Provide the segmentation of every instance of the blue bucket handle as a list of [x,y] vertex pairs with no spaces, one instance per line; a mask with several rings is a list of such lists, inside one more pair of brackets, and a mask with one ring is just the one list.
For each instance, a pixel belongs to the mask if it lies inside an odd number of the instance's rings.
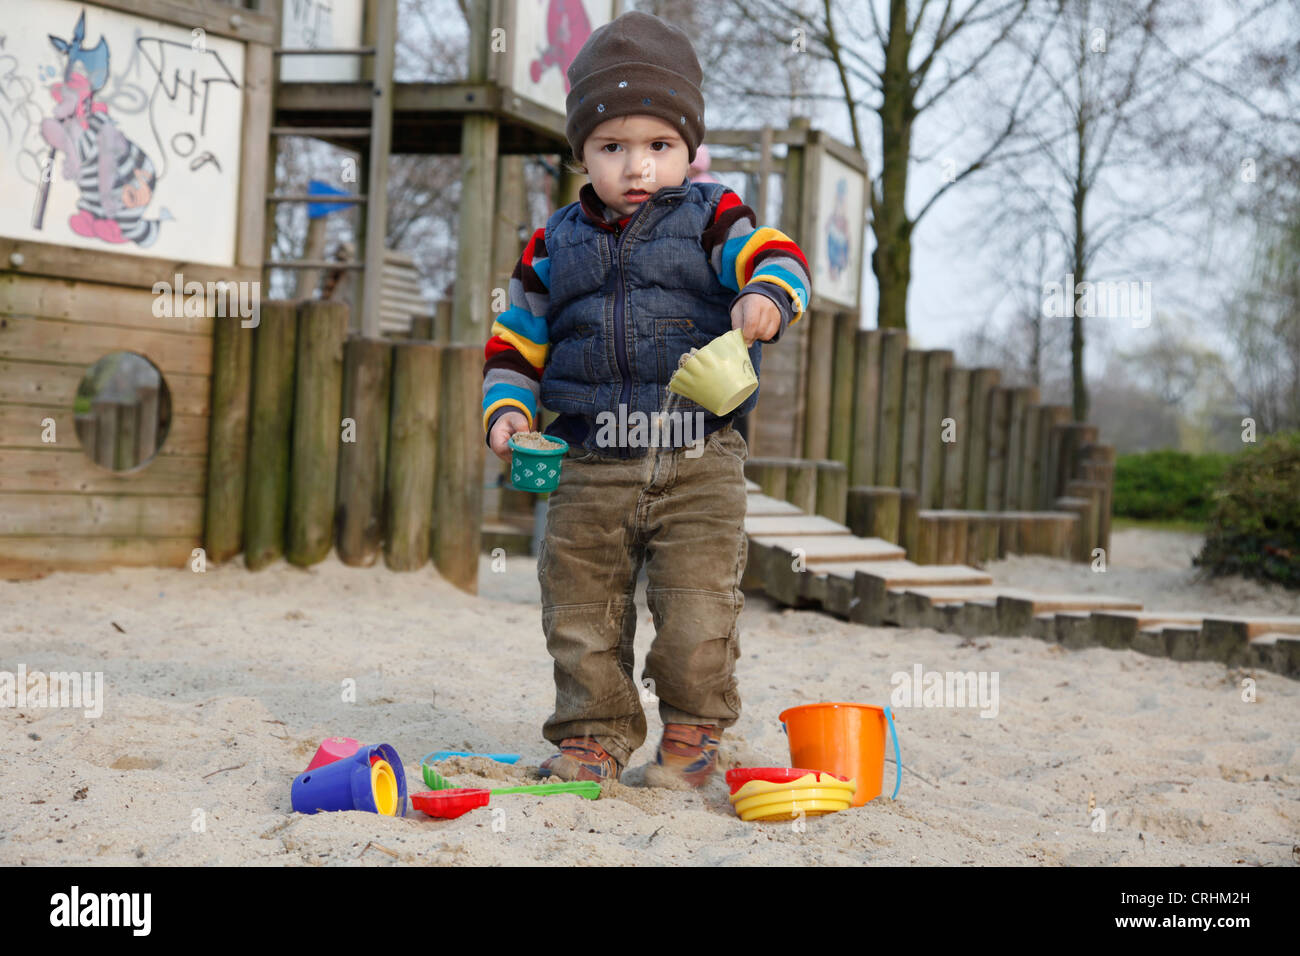
[[890,800],[896,799],[901,783],[902,766],[898,740],[892,714],[889,706],[885,706],[884,712],[886,716],[895,753],[896,775],[895,787]]

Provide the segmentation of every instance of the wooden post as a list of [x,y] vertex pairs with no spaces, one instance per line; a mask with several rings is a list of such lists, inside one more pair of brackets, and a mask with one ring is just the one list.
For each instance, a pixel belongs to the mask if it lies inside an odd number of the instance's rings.
[[[395,93],[394,70],[397,35],[397,0],[370,0],[368,6],[375,51],[373,58],[370,144],[366,173],[367,204],[365,209],[364,270],[362,277],[360,328],[366,338],[379,338],[381,334],[381,305],[387,224],[388,161],[390,156]],[[464,244],[466,237],[462,231],[459,242]],[[465,121],[474,114],[466,114]]]
[[910,549],[907,556],[917,564],[928,565],[940,563],[940,514],[934,510],[919,509],[917,515],[917,536],[914,554]]
[[[314,218],[308,218],[306,238],[301,256],[302,260],[314,260],[319,261],[324,259],[328,232],[329,217],[325,215]],[[294,298],[299,300],[315,298],[319,286],[322,273],[320,269],[296,269]]]
[[982,556],[982,564],[997,560],[1001,553],[1001,525],[997,513],[981,512],[983,516],[984,534]]
[[856,334],[854,382],[853,386],[852,441],[849,477],[850,485],[871,485],[875,479],[878,427],[880,412],[880,370],[882,333],[878,330],[858,330]]
[[855,486],[848,489],[845,522],[854,535],[865,537],[877,537],[894,544],[900,543],[900,509],[901,501],[899,489],[879,486]]
[[816,465],[816,513],[843,524],[846,517],[848,478],[848,467],[839,461],[818,461]]
[[440,385],[437,468],[435,483],[434,518],[432,553],[439,572],[456,587],[477,594],[482,511],[485,444],[481,418],[482,346],[474,345],[451,345],[444,350]]
[[932,350],[925,353],[925,364],[922,417],[921,460],[919,478],[920,501],[923,508],[938,508],[943,498],[942,456],[944,445],[941,434],[943,412],[945,405],[945,390],[946,373],[952,364],[953,352],[945,350]]
[[242,329],[240,316],[213,317],[213,349],[204,532],[204,545],[207,561],[220,564],[233,558],[242,548],[247,457],[249,438],[249,410],[254,329]]
[[786,500],[794,504],[806,513],[811,514],[816,513],[817,495],[817,463],[811,460],[789,459],[787,463],[787,477]]
[[1041,479],[1042,463],[1041,449],[1043,416],[1046,406],[1035,403],[1026,408],[1024,420],[1020,490],[1017,506],[1020,510],[1036,510],[1038,506],[1037,490]]
[[971,435],[971,421],[969,413],[969,404],[971,384],[971,370],[953,367],[945,371],[945,404],[944,417],[952,419],[953,441],[941,443],[943,495],[940,503],[944,509],[960,509],[964,507],[967,488],[966,464]]
[[1017,387],[1010,392],[1007,431],[1006,464],[1004,491],[1004,507],[1008,509],[1016,509],[1020,500],[1021,480],[1023,461],[1024,420],[1026,408],[1038,399],[1038,389],[1031,387]]
[[394,346],[393,357],[388,467],[386,472],[385,563],[390,570],[411,571],[423,567],[430,557],[435,481],[438,470],[438,422],[444,347],[433,344],[402,343]]
[[[925,351],[908,348],[905,359],[903,411],[900,456],[899,487],[920,492],[920,477],[921,451],[924,437],[923,430]],[[924,495],[918,495],[918,502],[923,503],[925,499]]]
[[337,553],[343,563],[352,566],[372,566],[378,559],[383,539],[383,509],[385,474],[388,448],[392,352],[391,342],[354,336],[345,342],[342,409],[343,418],[352,420],[353,441],[340,442],[337,487]]
[[750,457],[745,463],[744,470],[746,477],[758,483],[763,494],[779,500],[787,500],[787,475],[789,458]]
[[968,541],[968,517],[965,511],[936,511],[939,518],[939,542],[936,563],[948,565],[961,563],[965,560]]
[[1010,554],[1023,554],[1023,544],[1021,538],[1022,526],[1020,512],[999,512],[994,517],[999,526],[999,557],[1004,557]]
[[967,511],[967,543],[965,563],[972,566],[982,566],[997,557],[997,539],[999,535],[999,522],[996,515],[986,512]]
[[347,307],[338,302],[306,301],[300,306],[296,353],[297,361],[290,470],[290,502],[285,554],[288,562],[305,567],[323,560],[329,553],[333,539],[342,415],[343,353],[349,319]]
[[412,315],[410,338],[416,341],[433,341],[435,336],[435,320],[432,314]]
[[1081,546],[1080,561],[1091,562],[1093,558],[1093,550],[1101,546],[1101,518],[1106,488],[1104,482],[1079,479],[1073,479],[1067,484],[1066,493],[1071,497],[1089,500],[1088,525],[1080,530],[1080,534],[1087,542]]
[[852,312],[836,312],[834,317],[831,370],[830,422],[828,452],[827,457],[848,466],[853,455],[855,398],[854,385],[858,315]]
[[1092,443],[1085,448],[1086,460],[1083,477],[1089,480],[1101,482],[1104,487],[1100,508],[1099,535],[1098,546],[1104,548],[1109,558],[1110,550],[1110,536],[1113,499],[1113,486],[1116,451],[1115,446]]
[[1066,485],[1076,476],[1080,450],[1084,445],[1097,442],[1097,429],[1093,425],[1072,422],[1060,427],[1060,440],[1055,452],[1055,481],[1053,489],[1057,496],[1066,495]]
[[263,568],[281,557],[284,550],[285,518],[288,500],[291,429],[293,414],[297,324],[296,303],[279,301],[263,303],[253,345],[244,526],[246,566],[251,570]]
[[886,329],[881,331],[880,407],[878,425],[876,468],[874,482],[876,486],[900,487],[901,449],[905,378],[905,358],[907,350],[907,334],[904,330]]
[[[486,342],[493,320],[491,309],[493,227],[496,208],[496,179],[500,120],[491,112],[463,113],[461,147],[461,187],[451,342],[481,344]],[[466,82],[471,84],[488,83],[492,78],[490,69],[492,20],[489,0],[476,0],[468,6],[470,12],[469,65]],[[474,483],[482,484],[477,475]]]
[[1053,434],[1056,426],[1068,424],[1072,419],[1072,407],[1067,405],[1046,405],[1042,413],[1039,441],[1040,474],[1036,491],[1035,507],[1039,509],[1050,509],[1056,496],[1054,485],[1056,470],[1056,456],[1059,451],[1059,435],[1054,441]]
[[452,300],[441,300],[436,304],[434,316],[434,328],[432,338],[434,342],[441,344],[448,344],[452,341],[451,336],[453,305]]
[[805,386],[806,415],[803,426],[802,457],[811,460],[826,459],[828,454],[828,433],[831,426],[831,405],[832,365],[835,334],[835,315],[831,312],[809,309],[806,320],[812,323],[809,329],[809,348],[805,367],[807,371]]
[[989,413],[992,393],[1000,381],[1000,371],[992,368],[976,368],[971,371],[968,417],[970,423],[966,470],[965,508],[972,510],[984,510],[987,502],[987,483],[989,452]]
[[1011,408],[1011,395],[1014,389],[999,386],[994,388],[991,393],[988,417],[988,454],[986,510],[999,511],[1007,508],[1005,492],[1009,419]]
[[1056,499],[1055,504],[1057,510],[1072,512],[1079,518],[1074,527],[1073,546],[1070,557],[1076,561],[1085,563],[1091,560],[1091,553],[1095,539],[1093,532],[1096,524],[1094,504],[1091,497],[1075,496],[1061,496]]
[[899,498],[900,503],[899,534],[898,544],[903,548],[910,558],[915,552],[919,532],[918,523],[918,498],[916,492],[906,489],[900,489]]

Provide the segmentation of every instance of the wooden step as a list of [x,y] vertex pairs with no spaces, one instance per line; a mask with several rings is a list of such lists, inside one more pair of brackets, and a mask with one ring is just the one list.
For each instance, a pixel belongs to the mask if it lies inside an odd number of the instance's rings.
[[747,498],[747,516],[803,515],[802,511],[792,503],[773,498],[759,493],[750,493]]
[[[858,538],[851,535],[786,535],[773,537],[751,536],[749,540],[749,565],[746,572],[746,581],[761,580],[763,589],[775,600],[789,606],[826,604],[825,578],[817,580],[820,575],[809,566],[819,560],[860,565],[902,559],[903,549],[878,539]],[[846,614],[851,601],[852,578],[843,578],[839,600],[832,603]]]
[[[887,562],[873,562],[870,566],[854,569],[853,593],[850,605],[850,619],[873,627],[896,621],[908,603],[904,592],[910,587],[928,587],[959,586],[976,587],[992,585],[992,578],[983,572],[961,565],[918,565],[909,561],[891,561]],[[929,607],[929,599],[917,597],[916,601],[922,601]],[[833,594],[835,586],[832,582],[830,588]]]
[[998,624],[1000,633],[1005,636],[1032,636],[1037,633],[1034,622],[1036,616],[1071,611],[1091,611],[1126,610],[1138,611],[1142,609],[1141,602],[1132,599],[1105,595],[1027,594],[1020,596],[1003,596],[998,599]]
[[758,537],[768,537],[778,535],[802,536],[813,535],[849,535],[850,531],[847,526],[818,515],[809,515],[798,513],[782,515],[748,515],[745,520],[745,530],[747,534]]
[[807,564],[817,561],[856,561],[895,560],[905,558],[905,553],[902,548],[877,538],[862,538],[848,534],[820,534],[800,535],[778,534],[771,535],[761,534],[751,536],[756,542],[792,553],[798,548]]
[[[998,585],[973,585],[969,586],[911,586],[904,588],[907,592],[926,597],[935,605],[961,604],[977,602],[995,605],[1000,595],[1020,596],[1028,593],[1021,589]],[[944,566],[927,566],[928,569]]]
[[1250,666],[1263,668],[1293,678],[1300,678],[1300,636],[1292,632],[1265,632],[1254,637],[1249,641],[1246,663]]

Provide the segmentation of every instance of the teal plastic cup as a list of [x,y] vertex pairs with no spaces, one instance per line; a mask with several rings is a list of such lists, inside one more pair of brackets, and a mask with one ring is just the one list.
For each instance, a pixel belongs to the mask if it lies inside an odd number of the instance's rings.
[[516,444],[513,434],[507,443],[512,452],[511,469],[511,484],[515,489],[537,493],[553,492],[558,486],[563,459],[570,445],[562,439],[546,436],[548,441],[558,443],[561,447],[545,450],[522,447]]

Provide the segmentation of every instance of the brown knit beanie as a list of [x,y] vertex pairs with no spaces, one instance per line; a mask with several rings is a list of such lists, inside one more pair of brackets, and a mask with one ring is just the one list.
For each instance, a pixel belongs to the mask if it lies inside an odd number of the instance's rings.
[[566,99],[566,136],[576,158],[581,161],[584,142],[599,124],[613,117],[642,114],[660,118],[677,130],[687,144],[691,162],[705,134],[703,95],[700,90],[702,71],[687,33],[653,15],[632,10],[593,31],[568,68],[570,90]]

